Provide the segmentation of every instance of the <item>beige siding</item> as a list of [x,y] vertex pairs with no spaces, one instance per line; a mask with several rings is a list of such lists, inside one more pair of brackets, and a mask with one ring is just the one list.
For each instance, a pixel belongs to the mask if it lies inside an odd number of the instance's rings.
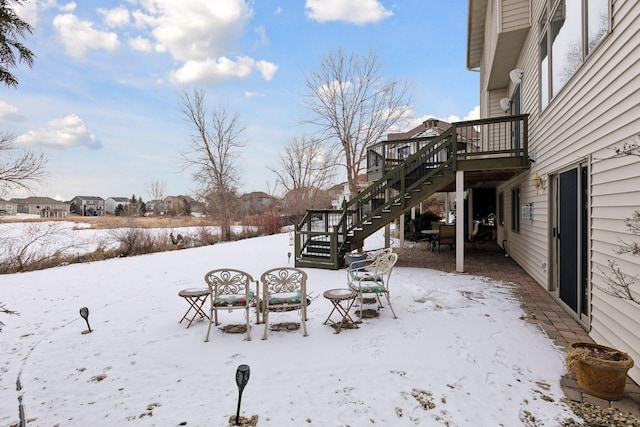
[[[609,265],[609,261],[615,261],[623,273],[633,277],[640,277],[640,261],[637,256],[618,254],[622,242],[640,241],[640,237],[632,234],[625,223],[625,218],[630,218],[635,210],[640,210],[640,157],[615,157],[613,149],[606,149],[594,154],[591,177],[592,209],[592,282],[593,286],[592,303],[592,335],[596,340],[616,347],[623,348],[636,360],[640,360],[640,337],[637,331],[640,330],[640,305],[607,295],[600,290],[607,287],[607,276],[611,277],[613,273]],[[631,288],[634,298],[640,301],[640,281],[637,280]],[[637,364],[632,374],[636,378],[640,378],[640,369]],[[640,143],[640,137],[636,137],[634,141]]]
[[501,3],[501,31],[505,32],[527,28],[530,24],[529,0],[503,0]]
[[[614,148],[637,140],[640,133],[640,80],[638,76],[640,58],[637,54],[640,44],[640,1],[614,1],[612,31],[591,54],[544,110],[539,106],[538,21],[546,0],[531,0],[531,28],[518,63],[524,74],[521,86],[522,112],[529,115],[529,147],[535,151],[536,161],[528,172],[499,187],[505,197],[505,226],[498,229],[499,242],[506,239],[509,253],[544,288],[549,288],[550,238],[550,188],[537,194],[531,183],[531,176],[536,172],[550,183],[548,177],[580,164],[590,164],[590,230],[590,278],[593,290],[591,297],[590,335],[599,343],[612,345],[630,353],[636,360],[640,360],[640,306],[618,298],[613,298],[598,290],[597,286],[602,286],[608,260],[616,259],[627,274],[640,275],[640,256],[616,255],[621,239],[633,239],[624,225],[624,219],[640,208],[640,157],[610,158]],[[511,188],[520,185],[522,204],[534,203],[534,220],[521,219],[520,233],[511,232],[510,202]],[[500,102],[496,91],[480,96],[487,101],[486,118],[495,112],[493,101]],[[637,364],[630,374],[636,381],[640,380],[640,368]],[[640,278],[633,289],[640,299]],[[503,22],[505,26],[507,3],[518,3],[505,0]]]

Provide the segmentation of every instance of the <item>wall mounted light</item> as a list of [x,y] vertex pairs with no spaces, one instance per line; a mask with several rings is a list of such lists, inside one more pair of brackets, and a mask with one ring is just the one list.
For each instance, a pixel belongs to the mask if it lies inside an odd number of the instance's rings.
[[516,85],[520,84],[522,80],[522,78],[524,71],[521,69],[514,69],[510,71],[509,75],[512,82]]
[[544,190],[546,185],[545,184],[545,180],[539,176],[540,175],[536,172],[532,178],[532,184],[533,186],[536,190],[536,194],[538,195],[540,189]]
[[505,113],[506,113],[509,111],[510,107],[510,103],[509,98],[501,98],[499,104],[500,102],[500,106]]

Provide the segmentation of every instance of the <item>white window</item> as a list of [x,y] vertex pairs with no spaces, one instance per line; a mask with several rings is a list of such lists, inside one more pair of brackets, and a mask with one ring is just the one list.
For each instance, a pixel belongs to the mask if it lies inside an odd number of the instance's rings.
[[540,55],[541,97],[541,106],[545,107],[571,77],[609,30],[609,22],[610,0],[548,0],[539,22],[540,33],[539,44]]

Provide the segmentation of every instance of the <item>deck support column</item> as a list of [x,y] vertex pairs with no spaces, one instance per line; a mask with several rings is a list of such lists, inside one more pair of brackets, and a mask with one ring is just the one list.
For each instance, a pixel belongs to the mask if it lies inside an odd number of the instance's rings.
[[460,273],[464,273],[464,218],[465,214],[464,203],[464,171],[459,169],[456,173],[456,193],[455,197],[456,203],[456,241],[455,245],[456,253],[456,272]]

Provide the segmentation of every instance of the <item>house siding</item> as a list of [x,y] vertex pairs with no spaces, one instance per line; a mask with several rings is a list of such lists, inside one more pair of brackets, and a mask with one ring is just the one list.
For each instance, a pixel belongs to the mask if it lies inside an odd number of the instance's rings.
[[[630,233],[622,219],[631,217],[634,211],[639,209],[640,193],[640,162],[637,157],[615,157],[612,150],[605,149],[593,156],[591,172],[591,237],[592,241],[591,262],[591,280],[593,287],[591,298],[592,308],[591,335],[597,342],[605,342],[612,346],[625,349],[635,361],[640,360],[640,336],[637,332],[640,328],[640,314],[631,302],[607,295],[600,290],[606,287],[606,275],[611,276],[612,272],[608,265],[609,260],[615,260],[623,272],[633,277],[640,277],[640,267],[637,257],[618,254],[621,242],[637,241],[638,237]],[[630,288],[635,298],[640,301],[640,281],[636,280],[636,284]],[[640,374],[640,370],[636,364],[632,373],[637,378]],[[636,317],[628,316],[635,309]]]
[[495,0],[501,3],[501,31],[505,32],[523,29],[528,27],[530,24],[529,0],[502,0],[504,1]]
[[[497,191],[504,193],[505,227],[498,227],[498,242],[506,241],[508,253],[544,288],[549,289],[553,283],[550,266],[552,261],[551,214],[554,179],[561,172],[581,165],[587,167],[588,175],[589,206],[587,240],[589,293],[589,316],[579,316],[595,342],[618,347],[640,361],[640,307],[628,301],[607,296],[597,288],[604,283],[603,271],[607,270],[607,259],[616,260],[626,273],[632,276],[640,275],[640,257],[617,255],[621,240],[639,240],[626,230],[625,219],[640,208],[640,157],[612,158],[613,149],[635,141],[640,143],[640,79],[638,73],[640,62],[637,52],[640,45],[640,2],[615,0],[612,9],[611,30],[543,110],[540,103],[539,36],[538,24],[547,0],[531,0],[531,19],[533,23],[518,59],[517,67],[524,70],[521,86],[521,112],[529,115],[529,148],[536,158],[529,171],[500,186]],[[481,68],[481,118],[502,115],[499,105],[500,89],[486,90],[491,69]],[[534,208],[533,220],[520,218],[520,232],[511,232],[511,188],[520,185],[522,205],[532,203]],[[547,188],[537,194],[531,183],[531,177],[536,172],[547,181]],[[482,65],[491,63],[493,40],[485,39]],[[485,37],[494,37],[495,21],[487,21],[485,27]],[[640,382],[640,368],[637,364],[630,372],[631,378]],[[510,96],[515,88],[510,82],[505,88],[505,96]],[[634,286],[636,297],[640,298],[640,279]],[[492,17],[488,9],[485,16]]]

